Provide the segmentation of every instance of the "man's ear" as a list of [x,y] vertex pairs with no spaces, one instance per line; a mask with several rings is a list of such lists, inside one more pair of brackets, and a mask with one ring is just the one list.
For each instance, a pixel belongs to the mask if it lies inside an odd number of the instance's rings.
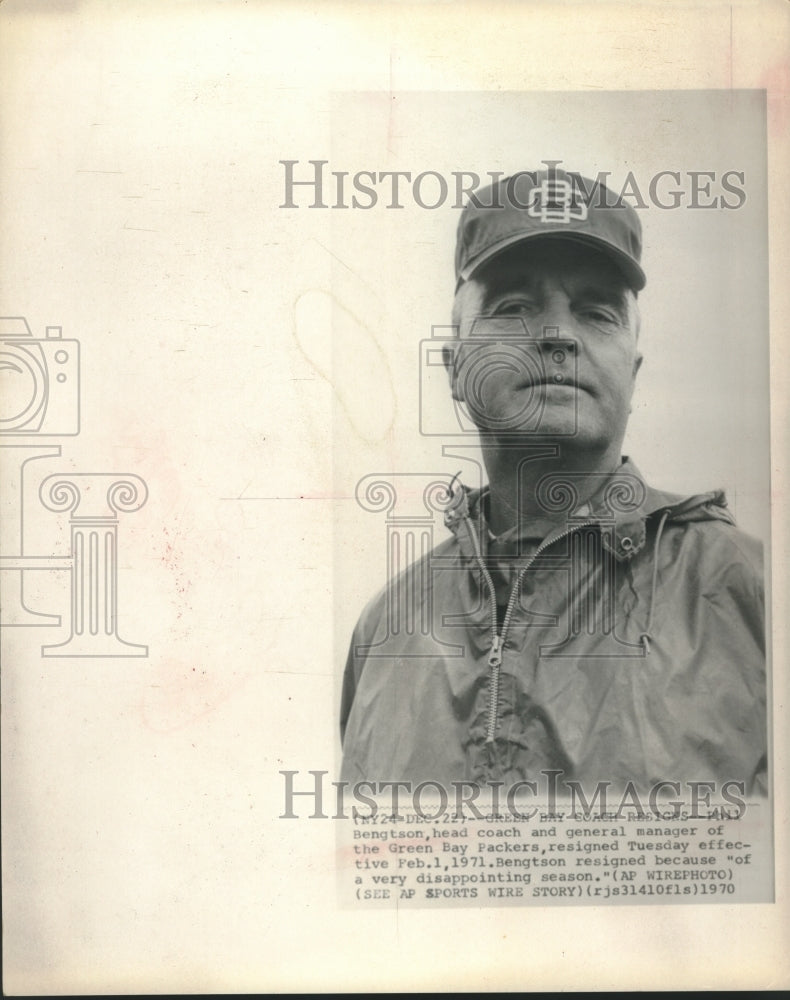
[[464,402],[464,397],[460,387],[457,375],[457,357],[461,342],[457,339],[449,343],[444,344],[442,348],[442,359],[447,372],[453,399],[460,402]]

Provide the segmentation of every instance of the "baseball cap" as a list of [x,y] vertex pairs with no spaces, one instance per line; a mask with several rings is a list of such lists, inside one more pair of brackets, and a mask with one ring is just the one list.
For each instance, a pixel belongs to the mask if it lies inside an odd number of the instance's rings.
[[457,286],[472,277],[480,266],[511,246],[537,238],[569,239],[591,245],[607,254],[620,268],[631,288],[636,292],[645,286],[646,278],[640,264],[642,245],[640,220],[634,208],[620,199],[599,180],[592,181],[558,168],[547,170],[520,172],[473,193],[462,213],[458,228],[455,262]]

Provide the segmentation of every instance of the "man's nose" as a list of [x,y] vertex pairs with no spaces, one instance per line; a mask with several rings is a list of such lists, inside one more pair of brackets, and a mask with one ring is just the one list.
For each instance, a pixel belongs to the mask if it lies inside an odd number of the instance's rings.
[[548,339],[565,336],[572,334],[576,326],[576,319],[567,296],[559,294],[560,295],[547,295],[545,300],[532,317],[532,323],[535,328],[535,335],[544,339]]
[[532,337],[538,342],[541,353],[544,357],[549,357],[557,364],[562,364],[568,355],[574,355],[578,353],[578,341],[575,337],[572,324],[541,323],[540,325],[533,323],[531,331]]
[[539,314],[532,317],[529,323],[531,335],[540,341],[543,353],[551,352],[553,348],[552,342],[563,341],[567,342],[570,350],[577,351],[576,334],[576,321],[569,303],[554,299],[550,302],[547,302]]

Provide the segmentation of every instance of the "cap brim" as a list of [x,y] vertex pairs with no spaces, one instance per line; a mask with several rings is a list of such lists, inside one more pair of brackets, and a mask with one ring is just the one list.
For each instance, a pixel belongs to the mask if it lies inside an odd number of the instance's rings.
[[621,270],[630,288],[635,291],[640,291],[645,287],[646,279],[644,272],[637,262],[622,250],[598,236],[566,230],[556,232],[532,231],[510,235],[489,247],[470,262],[459,274],[457,284],[468,280],[486,263],[506,250],[519,244],[539,240],[567,240],[592,246],[607,255]]

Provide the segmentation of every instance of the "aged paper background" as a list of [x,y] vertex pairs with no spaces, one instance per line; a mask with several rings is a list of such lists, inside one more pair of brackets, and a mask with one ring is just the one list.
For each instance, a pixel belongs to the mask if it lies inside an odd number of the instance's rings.
[[[60,473],[92,474],[94,492],[108,487],[103,475],[135,476],[148,486],[145,504],[117,515],[118,633],[124,641],[147,647],[147,657],[41,656],[41,646],[66,638],[57,627],[12,628],[3,634],[3,894],[5,990],[9,993],[440,989],[764,988],[788,985],[786,661],[787,316],[788,13],[786,4],[363,4],[6,2],[0,8],[0,314],[26,317],[37,339],[52,325],[80,342],[80,434],[41,438],[62,451],[31,462],[30,482]],[[772,545],[777,901],[772,905],[356,912],[337,907],[332,822],[282,820],[282,769],[337,771],[338,655],[357,610],[356,597],[338,613],[338,569],[358,560],[360,594],[379,584],[376,531],[340,486],[356,467],[336,446],[357,439],[354,461],[401,468],[411,438],[389,433],[401,370],[326,302],[340,291],[367,328],[389,327],[413,295],[410,358],[426,324],[448,322],[453,212],[424,213],[425,241],[405,260],[415,213],[384,230],[376,213],[353,213],[345,232],[332,212],[282,210],[282,159],[328,159],[341,170],[384,170],[420,100],[406,98],[402,115],[379,112],[389,97],[420,91],[455,109],[431,143],[447,147],[441,163],[402,163],[399,169],[498,169],[500,154],[465,162],[460,93],[469,92],[480,132],[484,92],[728,90],[766,91],[769,182],[773,521],[770,533],[749,485],[766,449],[756,418],[753,448],[736,447],[737,459],[704,447],[700,487],[734,487],[741,522]],[[10,499],[19,481],[8,448],[2,458],[4,517],[24,517],[25,552],[64,557],[70,549],[68,515],[45,510],[33,489],[18,511]],[[54,564],[35,576],[25,596],[32,608],[66,617],[68,571]],[[665,133],[626,102],[638,160],[656,160]],[[638,442],[685,433],[681,422],[658,429],[639,413]],[[597,166],[569,159],[585,151],[582,135],[558,151],[575,170]],[[723,169],[715,149],[706,163],[665,163],[665,169]],[[524,141],[524,168],[555,152]],[[611,155],[628,158],[621,117],[618,137]],[[744,321],[744,368],[756,341]],[[754,159],[750,135],[735,170]],[[432,251],[440,262],[428,273],[422,258]],[[652,478],[671,490],[667,467]],[[706,363],[696,343],[689,363]]]

